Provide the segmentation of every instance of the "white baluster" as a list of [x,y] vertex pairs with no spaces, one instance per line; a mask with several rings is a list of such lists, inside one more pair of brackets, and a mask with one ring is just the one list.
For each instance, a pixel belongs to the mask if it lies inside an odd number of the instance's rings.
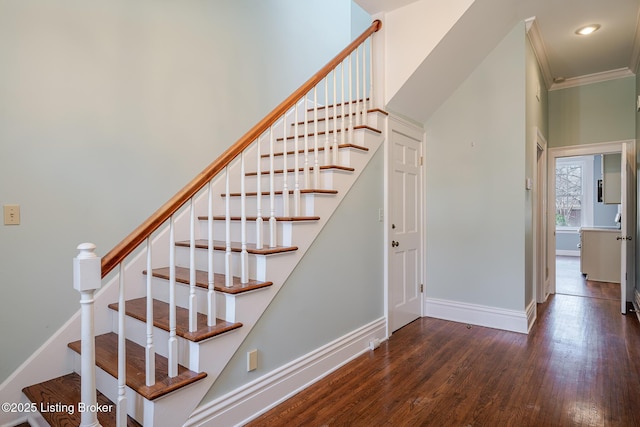
[[303,170],[304,184],[304,188],[307,189],[311,188],[310,180],[310,176],[308,154],[308,109],[308,93],[304,99],[304,161]]
[[[81,306],[81,401],[85,406],[97,404],[96,390],[95,367],[94,309],[94,292],[101,287],[101,260],[95,253],[96,246],[91,243],[83,243],[76,248],[80,251],[73,261],[73,284],[75,289],[80,292],[81,296],[80,302]],[[93,411],[86,411],[81,414],[81,427],[95,427],[100,425],[97,419],[97,413]]]
[[231,229],[230,206],[230,186],[229,169],[228,165],[225,169],[225,190],[226,194],[225,205],[225,273],[225,287],[232,287],[233,283],[231,240]]
[[349,143],[353,143],[353,119],[354,115],[353,110],[353,93],[352,89],[353,84],[352,63],[352,54],[349,54],[347,61],[348,63],[348,94],[347,98],[348,102],[348,113],[349,115],[347,123],[348,131],[348,135],[347,133]]
[[355,84],[356,89],[355,100],[356,103],[355,108],[356,113],[355,122],[356,127],[361,124],[360,86],[360,46],[358,46],[355,51],[356,65],[356,72],[355,76],[356,80],[356,86]]
[[294,120],[294,177],[295,182],[293,195],[294,197],[294,216],[300,216],[300,203],[301,203],[300,199],[299,176],[299,164],[298,141],[299,140],[298,133],[298,101],[295,105]]
[[374,100],[374,63],[373,59],[374,45],[374,40],[372,35],[369,39],[369,52],[370,50],[369,59],[369,109],[373,109],[376,108]]
[[270,149],[269,164],[270,196],[270,213],[269,224],[270,246],[272,248],[276,247],[277,243],[277,236],[275,210],[275,170],[274,147],[274,140],[273,127],[269,127],[269,141]]
[[367,49],[367,43],[366,39],[363,43],[363,55],[362,68],[363,66],[362,75],[362,96],[363,100],[362,113],[362,125],[367,125],[368,119],[368,113],[367,90],[367,53],[366,55]]
[[337,166],[338,154],[338,124],[337,101],[337,81],[338,77],[337,72],[337,65],[333,72],[333,129],[334,127],[333,135],[332,158],[332,164]]
[[190,268],[189,285],[189,331],[194,333],[197,329],[197,307],[196,284],[195,248],[195,209],[193,197],[190,202],[190,248],[189,255],[190,263],[189,261]]
[[210,181],[208,187],[208,218],[207,222],[208,232],[208,289],[207,298],[208,318],[207,322],[208,326],[214,326],[216,323],[216,316],[217,318],[214,284],[214,256],[213,223],[213,181]]
[[329,101],[329,81],[328,83],[329,74],[326,75],[324,82],[325,108],[325,127],[324,150],[324,164],[329,166],[330,162],[330,153],[329,130],[329,110],[330,106]]
[[287,159],[288,155],[287,142],[287,112],[284,113],[283,120],[283,139],[284,143],[283,156],[283,216],[288,217],[290,216],[290,203],[289,198],[290,192],[288,186],[288,170]]
[[261,179],[261,139],[260,135],[257,139],[256,144],[257,156],[256,154],[257,164],[257,170],[256,177],[257,181],[256,190],[257,194],[256,209],[257,213],[256,220],[256,249],[263,249],[263,220],[262,216]]
[[116,403],[116,418],[118,426],[126,426],[127,410],[126,385],[126,345],[125,322],[125,289],[124,262],[119,263],[119,285],[118,320],[118,397]]
[[340,126],[341,134],[340,139],[342,144],[344,145],[346,141],[346,122],[348,113],[345,105],[346,101],[345,94],[345,61],[343,60],[341,67],[341,116],[342,118]]
[[168,376],[171,378],[176,377],[178,373],[177,364],[177,348],[176,325],[176,299],[175,295],[176,291],[176,274],[175,251],[175,231],[174,218],[172,215],[169,220],[170,228],[169,235],[169,267],[170,271],[169,290],[169,328],[168,351]]
[[151,386],[155,384],[155,349],[153,335],[153,300],[152,283],[153,279],[152,268],[152,252],[151,237],[147,237],[147,267],[146,285],[147,289],[146,304],[146,328],[147,338],[145,351],[146,365],[146,385]]
[[[241,275],[241,283],[243,284],[248,283],[248,263],[247,240],[246,202],[246,192],[245,185],[246,181],[245,166],[245,153],[244,151],[240,153],[240,161],[241,201],[241,253],[240,257]],[[261,198],[260,193],[256,197]]]
[[321,188],[320,181],[320,168],[319,163],[318,140],[318,106],[317,85],[313,88],[314,104],[314,112],[313,110],[314,118],[314,169],[314,184],[315,188]]

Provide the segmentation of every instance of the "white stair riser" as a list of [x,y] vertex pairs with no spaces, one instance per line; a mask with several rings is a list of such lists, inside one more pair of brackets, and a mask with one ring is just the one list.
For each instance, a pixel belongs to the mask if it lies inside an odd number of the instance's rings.
[[[349,173],[349,171],[335,170],[328,169],[326,170],[320,169],[319,181],[315,183],[314,174],[314,163],[308,164],[310,181],[308,186],[305,185],[304,170],[299,170],[298,174],[299,188],[329,189],[333,189],[333,175],[336,173]],[[246,177],[245,188],[245,192],[253,192],[257,191],[257,185],[258,179],[257,175],[250,175]],[[269,173],[261,173],[260,178],[261,188],[261,192],[270,191],[270,177]],[[295,180],[296,178],[292,165],[289,165],[287,176],[287,186],[290,191],[295,188]],[[284,187],[284,173],[274,173],[274,190],[282,190]],[[304,164],[301,164],[300,169],[304,169]]]
[[[224,334],[222,334],[197,343],[178,336],[178,363],[193,371],[199,371],[199,363],[200,349],[205,341],[219,340]],[[145,348],[147,343],[146,323],[131,317],[126,317],[126,334],[128,339]],[[154,326],[153,335],[154,348],[156,353],[164,357],[168,357],[168,349],[169,331]],[[206,312],[206,291],[202,292],[198,292],[198,312]],[[183,285],[177,287],[176,293],[184,294],[185,287],[188,296],[188,288]],[[117,312],[113,311],[114,323],[113,321],[114,332],[117,332]],[[219,304],[224,308],[225,298],[221,295]],[[234,331],[229,331],[225,333],[226,334],[234,333]],[[217,310],[223,314],[225,310]],[[216,318],[223,318],[219,314]]]
[[[279,245],[284,246],[292,246],[293,231],[295,228],[295,224],[289,221],[277,221],[276,226],[276,240]],[[257,239],[257,225],[255,220],[246,220],[246,237],[248,243],[255,244]],[[270,231],[268,211],[266,213],[263,208],[263,213],[262,238],[263,246],[268,247],[270,240]],[[225,221],[221,220],[213,221],[214,233],[214,240],[219,240],[224,241],[226,237],[226,226]],[[230,223],[231,241],[238,242],[242,242],[242,222],[237,220]],[[207,221],[203,220],[200,223],[200,235],[203,236],[207,235],[208,226]]]
[[[335,134],[331,133],[329,139],[330,146],[335,142],[339,144],[348,143],[366,147],[366,139],[368,134],[373,134],[378,133],[368,129],[356,129],[352,131],[346,131],[343,138],[342,131]],[[310,158],[314,157],[315,153],[315,137],[311,136],[307,138],[307,153]],[[323,150],[320,149],[325,146],[325,135],[319,135],[318,139],[319,157],[319,161],[322,166],[323,163]],[[299,135],[298,142],[298,151],[301,152],[301,160],[299,157],[299,162],[303,162],[305,143],[303,135]],[[286,148],[288,153],[295,151],[295,139],[290,137],[286,142]],[[284,141],[278,141],[275,145],[274,152],[277,153],[283,152],[285,146]],[[252,166],[252,170],[255,168],[256,160],[248,155],[245,161]],[[263,155],[269,155],[269,148],[264,146],[260,148]],[[293,164],[293,154],[288,154],[288,165],[291,167]],[[282,156],[274,156],[275,159]],[[268,160],[268,156],[263,158]]]
[[[117,379],[113,377],[102,369],[96,366],[95,371],[96,389],[102,393],[110,400],[114,403],[114,412],[115,410],[115,405],[118,400],[118,384]],[[139,395],[126,385],[125,392],[127,400],[127,414],[143,424],[145,407],[149,407],[150,401]],[[75,352],[70,350],[73,358],[73,371],[80,374],[81,364],[81,360],[80,355]]]
[[[331,194],[300,194],[300,211],[297,216],[314,216],[315,197],[331,197]],[[245,208],[247,215],[255,215],[257,211],[257,196],[247,196]],[[285,216],[282,194],[274,194],[275,216]],[[241,211],[241,198],[237,196],[230,197],[230,209],[231,215],[240,215]],[[261,202],[263,214],[267,213],[270,215],[270,195],[261,195]],[[293,188],[288,196],[289,200],[290,210],[288,216],[295,216],[294,203],[294,199]],[[218,215],[224,215],[224,201],[221,206],[217,207],[222,210],[214,214]]]
[[[335,121],[334,119],[331,108],[329,120],[327,122],[324,118],[324,110],[319,110],[318,114],[317,131],[321,139],[324,139],[328,129],[331,135],[336,129],[340,130],[343,126],[347,130],[351,124],[351,126],[368,126],[377,129],[381,129],[377,126],[380,124],[378,114],[371,114],[365,119],[363,115],[358,120],[354,112],[350,117],[347,113],[347,119],[343,121],[342,116],[340,116],[340,109],[338,109],[339,118]],[[313,112],[308,116],[307,129],[307,134],[315,134],[316,130],[313,116]],[[305,134],[304,123],[301,119],[298,124],[297,133],[300,136]],[[296,132],[294,124],[288,124],[288,136],[294,136]],[[351,118],[351,122],[349,122],[349,118]]]

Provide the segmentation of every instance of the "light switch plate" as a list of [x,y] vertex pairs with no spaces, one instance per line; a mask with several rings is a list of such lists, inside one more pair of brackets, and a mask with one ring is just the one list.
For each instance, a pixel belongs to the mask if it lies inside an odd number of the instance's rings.
[[4,205],[4,225],[20,225],[20,205]]
[[249,372],[254,370],[257,369],[258,359],[258,351],[259,350],[255,349],[254,350],[247,352],[247,371]]

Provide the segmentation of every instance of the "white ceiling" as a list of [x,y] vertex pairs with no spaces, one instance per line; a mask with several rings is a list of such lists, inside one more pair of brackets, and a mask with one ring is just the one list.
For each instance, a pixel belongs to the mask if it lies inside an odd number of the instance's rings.
[[[479,27],[491,33],[493,26],[513,26],[516,22],[501,22],[514,19],[522,21],[535,16],[535,22],[541,43],[534,45],[546,81],[551,89],[566,86],[568,82],[583,82],[583,76],[610,78],[623,72],[629,75],[636,72],[640,50],[640,33],[638,28],[640,0],[475,0],[473,4],[432,53],[442,59],[452,57],[444,52],[454,48],[464,49],[464,38],[468,46],[471,37],[474,43],[486,36],[477,33]],[[420,101],[412,100],[418,86],[424,85],[423,89],[443,89],[428,82],[416,82],[422,76],[438,76],[436,60],[427,58],[408,83],[410,90],[397,94],[392,101],[393,107],[402,109],[420,107]],[[397,9],[419,0],[354,0],[372,15]],[[579,36],[574,33],[577,28],[592,23],[601,24],[600,30],[589,36]],[[414,118],[422,120],[429,116],[437,105],[425,105]],[[567,82],[558,84],[553,83],[553,78],[564,78]],[[449,63],[447,69],[455,68],[458,64]],[[461,64],[470,72],[470,64]],[[438,101],[433,98],[430,104]]]

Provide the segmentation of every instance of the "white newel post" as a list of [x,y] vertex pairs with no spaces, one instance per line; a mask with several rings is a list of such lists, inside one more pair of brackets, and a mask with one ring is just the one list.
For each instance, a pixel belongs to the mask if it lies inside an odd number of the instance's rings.
[[[80,292],[81,296],[80,302],[81,306],[81,401],[85,407],[93,407],[97,404],[95,377],[95,349],[94,326],[94,292],[101,287],[101,258],[95,254],[95,245],[91,243],[83,243],[78,246],[79,254],[73,259],[73,276],[74,288]],[[80,427],[95,427],[100,425],[97,419],[97,411],[82,411]]]

